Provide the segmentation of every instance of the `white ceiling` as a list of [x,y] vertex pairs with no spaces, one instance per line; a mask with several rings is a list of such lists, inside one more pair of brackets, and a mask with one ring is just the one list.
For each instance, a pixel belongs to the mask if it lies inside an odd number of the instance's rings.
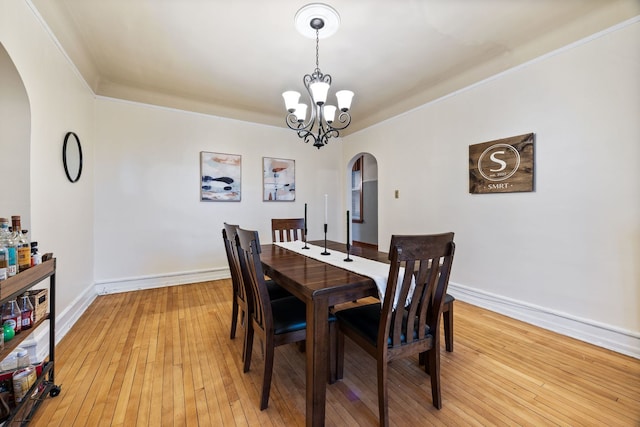
[[[315,40],[303,37],[294,29],[294,14],[309,1],[297,0],[31,0],[66,52],[96,94],[285,127],[285,112],[281,92],[290,89],[303,92],[302,77],[315,69]],[[469,85],[640,14],[640,0],[330,0],[329,4],[339,11],[342,23],[336,34],[320,41],[320,69],[334,78],[330,96],[341,88],[355,91],[350,131],[361,129]]]

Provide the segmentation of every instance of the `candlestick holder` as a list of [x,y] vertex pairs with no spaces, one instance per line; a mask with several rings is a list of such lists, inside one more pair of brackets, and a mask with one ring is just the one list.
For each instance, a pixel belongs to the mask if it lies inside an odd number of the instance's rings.
[[353,262],[353,259],[350,258],[350,252],[351,246],[349,242],[346,243],[347,256],[348,257],[343,260],[345,262]]
[[330,252],[327,251],[327,233],[328,227],[326,223],[324,225],[324,236],[325,234],[324,241],[324,251],[320,254],[323,255],[330,255]]
[[307,232],[308,234],[307,225],[307,203],[305,203],[304,208],[304,228],[303,233],[304,233],[303,237],[304,245],[301,249],[310,249],[307,245]]
[[304,246],[300,249],[310,249],[307,244],[307,231],[306,224],[305,222],[304,237]]

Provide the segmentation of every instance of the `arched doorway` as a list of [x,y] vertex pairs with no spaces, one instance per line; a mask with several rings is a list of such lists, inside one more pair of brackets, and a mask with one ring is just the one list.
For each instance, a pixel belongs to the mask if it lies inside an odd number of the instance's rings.
[[0,181],[4,183],[2,199],[3,209],[2,216],[9,215],[21,215],[23,229],[28,229],[30,222],[30,121],[30,106],[25,86],[14,64],[4,46],[0,42],[0,124],[0,148],[4,161],[0,173]]
[[347,182],[349,187],[347,192],[348,196],[348,206],[350,207],[352,220],[352,244],[376,248],[378,247],[378,170],[376,157],[368,153],[359,153],[348,162],[347,169],[349,176]]

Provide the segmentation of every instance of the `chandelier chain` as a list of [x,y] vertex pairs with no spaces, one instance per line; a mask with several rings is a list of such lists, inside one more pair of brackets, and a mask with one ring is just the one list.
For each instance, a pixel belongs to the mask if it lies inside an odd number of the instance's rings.
[[319,29],[316,29],[316,70],[319,70]]

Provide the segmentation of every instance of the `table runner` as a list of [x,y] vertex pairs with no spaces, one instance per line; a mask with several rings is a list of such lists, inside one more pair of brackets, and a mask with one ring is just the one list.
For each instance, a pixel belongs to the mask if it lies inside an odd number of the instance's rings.
[[[329,249],[330,255],[321,255],[325,248],[307,243],[307,245],[310,249],[303,250],[304,242],[297,240],[290,242],[274,242],[273,244],[297,253],[357,274],[369,277],[375,282],[378,290],[380,300],[383,301],[386,289],[390,266],[389,264],[365,258],[351,255],[352,262],[345,262],[346,253]],[[406,304],[410,303],[412,294],[415,287],[415,278],[412,278],[411,288],[408,294]],[[396,293],[393,307],[396,308],[398,298],[400,294]],[[400,280],[404,274],[404,268],[400,268],[399,276]]]

